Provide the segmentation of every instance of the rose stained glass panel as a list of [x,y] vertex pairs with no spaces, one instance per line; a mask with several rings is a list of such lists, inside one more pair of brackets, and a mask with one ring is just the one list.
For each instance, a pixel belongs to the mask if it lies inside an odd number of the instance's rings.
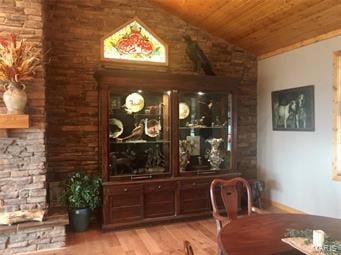
[[166,54],[166,46],[157,39],[152,33],[148,31],[138,22],[135,20],[130,23],[108,37],[104,39],[104,59],[120,60],[141,61],[148,62],[163,63],[167,63]]

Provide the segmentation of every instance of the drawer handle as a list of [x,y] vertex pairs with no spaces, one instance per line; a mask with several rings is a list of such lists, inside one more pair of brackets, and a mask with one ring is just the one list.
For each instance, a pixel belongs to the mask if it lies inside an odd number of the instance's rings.
[[162,186],[160,185],[159,184],[158,189],[161,189]]
[[208,171],[200,171],[199,170],[198,175],[207,175],[217,172],[217,170],[210,170]]
[[126,192],[129,190],[126,188],[124,188],[123,191]]
[[154,177],[151,175],[148,175],[144,176],[131,176],[131,180],[142,180],[147,179],[151,179]]

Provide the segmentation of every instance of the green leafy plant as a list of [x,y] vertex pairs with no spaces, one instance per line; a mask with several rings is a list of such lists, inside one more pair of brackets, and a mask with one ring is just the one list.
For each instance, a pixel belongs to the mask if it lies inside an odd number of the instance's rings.
[[89,176],[79,171],[77,171],[65,181],[64,186],[64,193],[62,197],[62,201],[65,206],[69,209],[74,209],[89,208],[92,210],[99,206],[101,199],[101,187],[102,185],[101,178],[97,176]]

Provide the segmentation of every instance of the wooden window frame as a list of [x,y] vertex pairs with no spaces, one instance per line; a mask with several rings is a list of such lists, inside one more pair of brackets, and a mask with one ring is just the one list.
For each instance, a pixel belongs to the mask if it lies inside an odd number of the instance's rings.
[[334,72],[333,79],[333,161],[332,168],[333,180],[341,181],[341,51],[336,51],[338,52],[334,52],[333,69],[333,74]]

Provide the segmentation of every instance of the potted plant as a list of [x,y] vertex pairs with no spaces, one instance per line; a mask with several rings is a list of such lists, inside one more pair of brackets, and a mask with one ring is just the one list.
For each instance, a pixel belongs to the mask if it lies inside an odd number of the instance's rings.
[[80,171],[77,171],[66,180],[64,184],[64,193],[62,197],[63,203],[68,209],[70,225],[74,231],[79,232],[87,230],[89,224],[91,213],[95,208],[99,206],[101,199],[101,181],[100,177],[96,176],[89,176],[85,174]]
[[5,89],[3,96],[3,100],[6,106],[8,114],[23,114],[25,106],[27,102],[27,96],[25,90],[26,87],[24,83],[25,82],[33,79],[36,71],[39,67],[41,63],[39,49],[34,44],[30,43],[23,39],[18,42],[15,34],[11,34],[6,37],[0,37],[0,84],[2,84]]

